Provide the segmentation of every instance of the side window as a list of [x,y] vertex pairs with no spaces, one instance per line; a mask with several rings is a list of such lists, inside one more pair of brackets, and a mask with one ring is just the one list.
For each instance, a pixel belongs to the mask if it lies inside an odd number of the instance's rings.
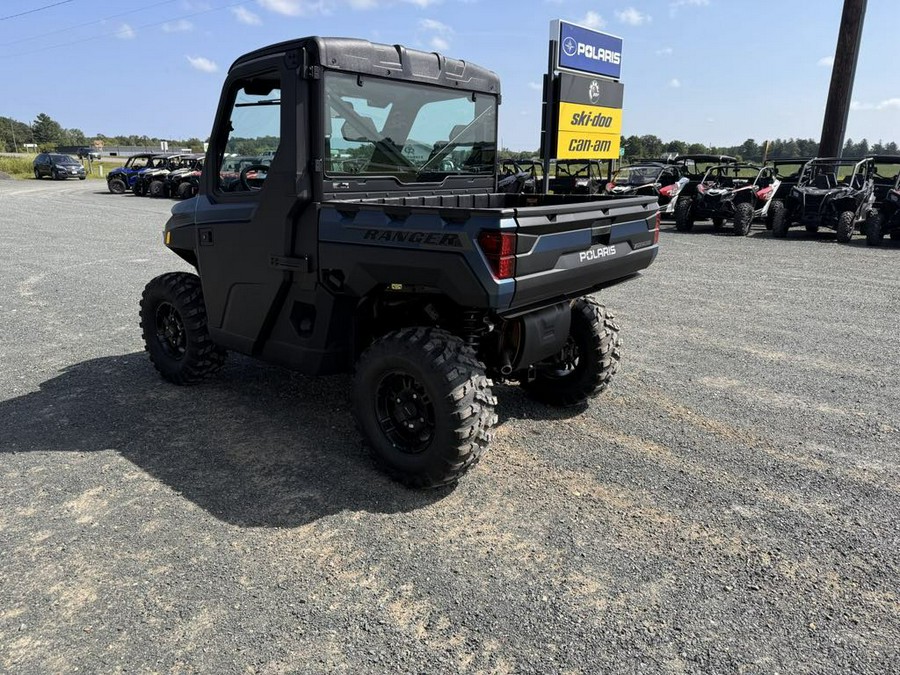
[[263,187],[268,169],[280,145],[281,119],[281,95],[280,82],[276,75],[272,74],[246,81],[236,91],[230,117],[230,128],[218,169],[218,189],[225,192],[255,192]]
[[134,157],[130,168],[135,170],[140,169],[146,168],[148,164],[149,158],[145,157]]

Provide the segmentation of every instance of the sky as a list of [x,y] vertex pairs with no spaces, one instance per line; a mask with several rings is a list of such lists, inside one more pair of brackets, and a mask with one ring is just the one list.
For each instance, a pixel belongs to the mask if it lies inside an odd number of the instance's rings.
[[[720,146],[736,145],[748,138],[817,138],[820,134],[842,6],[841,0],[561,0],[146,0],[122,3],[99,0],[3,0],[0,9],[0,115],[28,122],[44,111],[67,128],[79,128],[89,135],[145,135],[166,138],[208,137],[225,73],[239,55],[271,43],[309,35],[354,37],[439,52],[490,68],[501,77],[500,141],[513,150],[535,149],[539,146],[542,74],[546,71],[549,23],[559,18],[624,37],[621,80],[625,87],[623,135],[644,134]],[[899,0],[869,0],[847,134],[849,138],[900,142],[900,69],[895,67]]]

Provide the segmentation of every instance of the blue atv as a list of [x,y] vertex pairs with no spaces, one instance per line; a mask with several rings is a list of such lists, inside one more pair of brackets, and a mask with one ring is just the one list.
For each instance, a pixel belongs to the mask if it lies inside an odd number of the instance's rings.
[[141,153],[129,157],[125,164],[121,167],[111,170],[107,176],[107,183],[109,191],[114,194],[122,194],[133,187],[139,172],[153,165],[153,159],[158,156],[158,153]]

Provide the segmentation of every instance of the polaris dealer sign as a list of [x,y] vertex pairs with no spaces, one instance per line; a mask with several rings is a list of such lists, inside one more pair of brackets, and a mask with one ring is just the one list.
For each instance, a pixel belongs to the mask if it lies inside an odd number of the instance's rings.
[[619,80],[621,72],[622,38],[596,31],[560,20],[551,23],[551,40],[557,40],[556,65],[559,70],[570,70]]

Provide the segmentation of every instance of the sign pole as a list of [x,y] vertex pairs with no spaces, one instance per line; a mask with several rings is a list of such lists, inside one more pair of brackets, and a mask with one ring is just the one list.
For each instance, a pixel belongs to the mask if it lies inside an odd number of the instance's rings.
[[547,194],[549,190],[551,159],[553,152],[551,145],[555,140],[553,130],[553,122],[556,104],[554,75],[555,55],[558,48],[558,40],[551,39],[549,44],[547,73],[544,78],[544,117],[543,124],[544,130],[542,148],[543,171],[542,184],[542,194]]

